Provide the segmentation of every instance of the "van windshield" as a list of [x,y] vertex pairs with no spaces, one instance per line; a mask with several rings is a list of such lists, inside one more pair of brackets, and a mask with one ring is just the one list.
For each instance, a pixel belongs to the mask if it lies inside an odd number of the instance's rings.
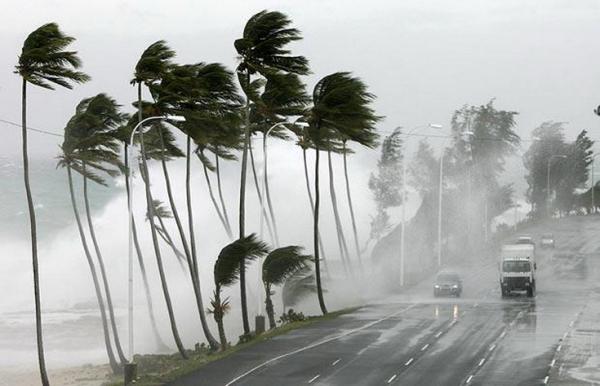
[[531,271],[531,267],[530,262],[526,261],[506,261],[504,262],[503,263],[503,271],[506,272],[527,272]]

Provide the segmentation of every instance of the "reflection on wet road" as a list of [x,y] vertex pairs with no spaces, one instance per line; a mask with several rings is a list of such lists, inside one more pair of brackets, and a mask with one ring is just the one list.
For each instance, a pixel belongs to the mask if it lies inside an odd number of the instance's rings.
[[[425,282],[407,292],[340,318],[311,331],[314,340],[298,349],[265,362],[263,352],[245,353],[248,363],[231,375],[219,378],[218,365],[205,371],[204,376],[218,384],[261,385],[271,384],[352,385],[521,385],[566,384],[580,384],[572,379],[577,369],[585,376],[589,363],[575,354],[576,337],[589,336],[590,331],[578,331],[578,326],[593,309],[600,315],[600,293],[597,289],[600,243],[596,238],[600,227],[576,222],[570,228],[562,222],[559,228],[547,230],[555,233],[557,249],[543,251],[538,263],[537,296],[533,299],[522,296],[501,297],[495,261],[472,263],[463,273],[464,292],[462,298],[434,298],[431,293],[431,283]],[[591,353],[600,347],[600,330],[593,334],[597,346],[588,345]],[[238,365],[241,357],[230,363]],[[295,340],[293,334],[284,339]],[[274,340],[273,345],[282,343]]]

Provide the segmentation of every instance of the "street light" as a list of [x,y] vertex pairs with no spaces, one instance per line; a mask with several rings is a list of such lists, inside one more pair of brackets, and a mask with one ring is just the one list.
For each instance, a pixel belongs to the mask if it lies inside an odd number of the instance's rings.
[[[129,229],[128,252],[128,323],[129,355],[131,362],[133,359],[133,352],[134,348],[133,337],[133,213],[132,209],[133,199],[133,180],[130,179],[130,174],[131,166],[129,166],[126,175],[127,181],[130,187],[130,193],[128,196],[128,209]],[[133,139],[138,130],[142,128],[143,124],[152,120],[165,120],[177,122],[185,121],[185,118],[181,116],[153,116],[141,120],[133,129],[129,139],[127,151],[128,152],[127,156],[131,163],[130,150],[133,145]]]
[[547,216],[550,217],[550,171],[551,163],[554,158],[557,158],[564,159],[568,157],[565,155],[553,155],[548,159],[547,166],[547,185],[546,196]]
[[[307,127],[309,123],[301,122],[297,122],[303,117],[299,117],[293,122],[280,122],[273,125],[266,131],[263,137],[263,156],[262,175],[263,177],[261,185],[261,192],[266,195],[260,200],[260,235],[262,240],[263,230],[263,213],[266,215],[264,211],[264,201],[266,198],[267,172],[266,174],[267,156],[267,139],[271,131],[277,127],[284,126],[289,124]],[[258,303],[256,321],[257,324],[264,323],[261,319],[260,323],[258,318],[265,318],[262,316],[263,302],[262,291],[261,287],[262,281],[261,259],[259,259],[258,280]],[[274,228],[276,245],[279,246],[279,239],[276,231]]]
[[592,160],[591,165],[592,166],[591,171],[591,187],[592,207],[592,213],[596,213],[595,202],[595,189],[594,176],[595,178],[594,171],[594,166],[595,158],[600,155],[600,153],[592,156]]
[[[400,286],[404,286],[405,282],[405,234],[406,212],[407,191],[406,186],[406,168],[407,158],[405,153],[404,155],[402,164],[403,174],[402,187],[403,191],[402,196],[402,211],[401,234],[401,245],[400,268]],[[424,125],[417,126],[404,135],[408,138],[405,141],[405,145],[408,141],[410,135],[416,131],[422,128],[428,128],[441,129],[443,126],[439,124],[433,124],[429,123]],[[406,150],[407,146],[405,146]],[[396,128],[399,129],[400,127]]]

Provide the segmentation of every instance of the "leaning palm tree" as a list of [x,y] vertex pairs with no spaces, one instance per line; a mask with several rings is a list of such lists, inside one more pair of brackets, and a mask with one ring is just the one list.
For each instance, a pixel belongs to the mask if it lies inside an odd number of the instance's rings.
[[173,66],[154,90],[157,105],[165,112],[185,116],[187,121],[176,126],[187,136],[186,147],[186,195],[189,235],[189,245],[182,230],[181,224],[172,197],[166,166],[162,160],[168,194],[174,219],[179,229],[182,242],[186,255],[191,263],[192,281],[194,285],[200,319],[207,339],[213,348],[219,346],[210,333],[205,317],[200,287],[200,279],[196,247],[192,206],[191,179],[192,141],[201,149],[209,143],[216,132],[231,131],[238,137],[237,129],[238,125],[238,112],[241,102],[233,78],[233,74],[220,63],[199,63],[191,65],[183,65]]
[[65,139],[61,147],[62,153],[59,157],[59,161],[58,166],[67,168],[70,197],[80,237],[88,265],[91,273],[102,322],[105,344],[110,365],[114,373],[120,372],[120,367],[115,358],[110,339],[110,334],[103,296],[94,262],[90,251],[77,206],[73,185],[72,170],[78,171],[79,173],[88,177],[102,181],[100,177],[85,169],[84,162],[94,155],[97,151],[89,149],[90,145],[94,143],[98,144],[105,140],[104,138],[94,137],[90,138],[82,134],[80,129],[85,126],[85,118],[80,110],[69,122],[65,129]]
[[80,172],[83,178],[83,192],[88,228],[99,266],[108,308],[115,345],[121,363],[127,362],[120,341],[114,311],[111,292],[105,267],[104,261],[96,235],[90,208],[88,190],[88,179],[103,186],[107,186],[106,182],[97,173],[105,173],[112,177],[119,175],[123,166],[120,161],[119,150],[120,146],[118,140],[114,135],[120,124],[124,121],[125,117],[119,110],[120,106],[111,98],[104,94],[98,94],[97,96],[83,100],[77,108],[80,112],[78,118],[73,124],[78,126],[72,127],[72,132],[67,134],[72,137],[78,137],[79,142],[76,149],[80,156],[81,168],[73,170]]
[[268,254],[263,263],[262,268],[262,279],[265,289],[266,296],[265,301],[266,310],[268,317],[271,330],[276,327],[273,303],[271,297],[273,294],[272,287],[284,284],[290,278],[306,270],[310,261],[312,261],[312,256],[301,254],[302,248],[298,246],[288,246],[273,250]]
[[[171,64],[171,60],[175,53],[168,47],[164,41],[159,41],[149,46],[143,53],[135,68],[134,78],[130,83],[138,85],[138,98],[137,102],[138,114],[138,122],[142,122],[143,116],[142,89],[142,83],[149,87],[153,87],[164,76]],[[182,357],[187,359],[187,355],[180,338],[175,318],[170,295],[163,266],[157,232],[154,220],[153,207],[153,199],[150,185],[146,154],[143,134],[140,133],[141,158],[142,160],[142,173],[145,177],[144,182],[147,208],[150,213],[149,217],[149,221],[155,255],[159,272],[163,294],[167,308],[172,333],[177,347]]]
[[[271,73],[280,72],[304,75],[309,72],[307,60],[302,56],[292,56],[286,47],[289,43],[302,39],[299,30],[290,27],[291,21],[285,14],[278,12],[271,12],[264,10],[252,16],[245,25],[242,37],[236,40],[234,45],[239,57],[240,62],[236,70],[241,87],[246,97],[244,120],[244,142],[242,156],[240,187],[239,216],[239,235],[242,239],[245,235],[245,197],[247,164],[251,132],[250,121],[250,110],[251,100],[256,97],[251,88],[252,76],[256,75],[265,76]],[[245,335],[251,331],[248,319],[245,282],[245,262],[240,263],[240,285],[243,327]]]
[[62,33],[56,23],[48,23],[38,28],[29,35],[25,41],[15,70],[22,78],[22,142],[23,172],[30,226],[34,289],[35,310],[38,357],[41,381],[44,386],[49,384],[45,363],[43,345],[39,275],[37,241],[37,230],[35,212],[29,178],[29,162],[27,136],[27,99],[26,95],[27,83],[51,90],[57,85],[70,89],[73,87],[73,83],[82,83],[89,80],[89,76],[77,70],[82,64],[75,51],[64,51],[75,39]]
[[228,346],[223,323],[223,318],[229,308],[229,300],[221,298],[221,292],[223,288],[230,287],[240,279],[241,265],[262,257],[268,253],[268,246],[263,242],[258,240],[255,234],[250,235],[237,240],[223,248],[220,252],[214,267],[214,279],[215,285],[214,296],[211,301],[212,309],[209,310],[213,315],[218,327],[221,345],[221,349],[225,350]]
[[315,148],[316,155],[315,160],[315,212],[313,224],[313,243],[315,259],[315,273],[317,289],[317,294],[321,310],[325,315],[327,311],[324,300],[320,274],[320,264],[318,243],[320,194],[319,189],[319,163],[320,149],[324,148],[329,149],[332,137],[334,139],[342,133],[350,138],[361,140],[370,133],[370,129],[378,119],[370,105],[374,97],[367,92],[366,85],[358,78],[352,77],[350,73],[344,72],[337,72],[322,78],[315,86],[312,98],[313,105],[306,110],[306,118],[309,125],[308,133]]

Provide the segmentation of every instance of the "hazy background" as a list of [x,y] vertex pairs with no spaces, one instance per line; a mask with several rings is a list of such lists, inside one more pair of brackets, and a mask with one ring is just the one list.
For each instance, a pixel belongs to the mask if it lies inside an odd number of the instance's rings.
[[[12,72],[25,37],[45,22],[56,21],[64,32],[78,39],[74,44],[92,81],[71,91],[62,89],[53,92],[29,86],[28,125],[60,133],[80,99],[105,91],[129,109],[137,91],[129,84],[136,61],[147,45],[164,38],[177,53],[176,62],[222,62],[233,69],[237,63],[233,41],[241,35],[245,21],[261,9],[285,11],[305,38],[293,46],[294,53],[308,57],[313,74],[305,79],[310,91],[318,79],[334,71],[349,70],[364,79],[376,97],[377,113],[386,117],[379,126],[383,135],[399,125],[410,128],[430,122],[444,124],[442,132],[423,130],[424,134],[447,134],[452,112],[464,104],[484,104],[496,97],[496,108],[519,111],[516,131],[524,138],[544,120],[566,121],[569,140],[585,127],[596,140],[600,120],[591,111],[600,101],[599,53],[595,40],[600,34],[600,1],[517,0],[501,1],[267,1],[104,1],[100,2],[0,0],[0,119],[20,122],[20,78]],[[42,287],[45,310],[60,316],[46,318],[47,323],[63,323],[67,320],[61,312],[91,300],[90,315],[95,315],[93,291],[70,210],[64,173],[53,168],[60,138],[31,133],[32,182],[40,221]],[[30,259],[20,167],[20,129],[0,122],[0,328],[10,332],[9,326],[28,326],[10,339],[0,336],[0,365],[36,363],[31,317],[16,313],[32,310]],[[310,219],[302,172],[301,152],[290,144],[274,140],[270,155],[270,175],[282,242],[311,246]],[[126,272],[126,204],[121,181],[109,190],[95,189],[95,219],[115,292],[117,307],[125,306]],[[227,240],[209,202],[200,173],[194,179],[198,244],[205,259],[203,284],[205,299],[211,291],[210,264]],[[366,240],[373,206],[366,182],[377,161],[378,152],[361,150],[349,160],[361,240]],[[168,268],[175,284],[172,290],[181,331],[187,345],[199,337],[196,313],[183,275],[174,263]],[[226,198],[236,228],[239,164],[229,163],[224,167]],[[68,363],[74,355],[64,343],[74,336],[57,334],[46,344],[50,363]],[[164,323],[163,339],[170,341],[151,249],[146,248],[146,259],[154,285],[156,312]],[[328,251],[335,251],[334,226],[325,185],[322,229]],[[509,164],[505,179],[515,182],[518,197],[525,189],[521,159],[515,157]],[[250,231],[258,230],[256,195],[250,179],[248,189]],[[104,360],[99,328],[94,352],[78,353],[77,360]],[[341,178],[337,178],[338,197],[345,224],[349,223]],[[151,169],[157,198],[165,198],[158,168]],[[183,186],[182,163],[170,165],[175,185]],[[136,192],[136,213],[141,223],[144,210],[141,191]],[[137,316],[143,321],[145,307],[140,295]],[[430,142],[439,150],[446,140],[433,138]],[[416,148],[417,138],[412,138],[409,147]],[[341,170],[340,160],[336,158],[336,169]],[[24,348],[15,355],[16,344]],[[148,349],[142,340],[140,350]],[[238,320],[234,313],[227,320]],[[410,208],[419,203],[412,199]]]

